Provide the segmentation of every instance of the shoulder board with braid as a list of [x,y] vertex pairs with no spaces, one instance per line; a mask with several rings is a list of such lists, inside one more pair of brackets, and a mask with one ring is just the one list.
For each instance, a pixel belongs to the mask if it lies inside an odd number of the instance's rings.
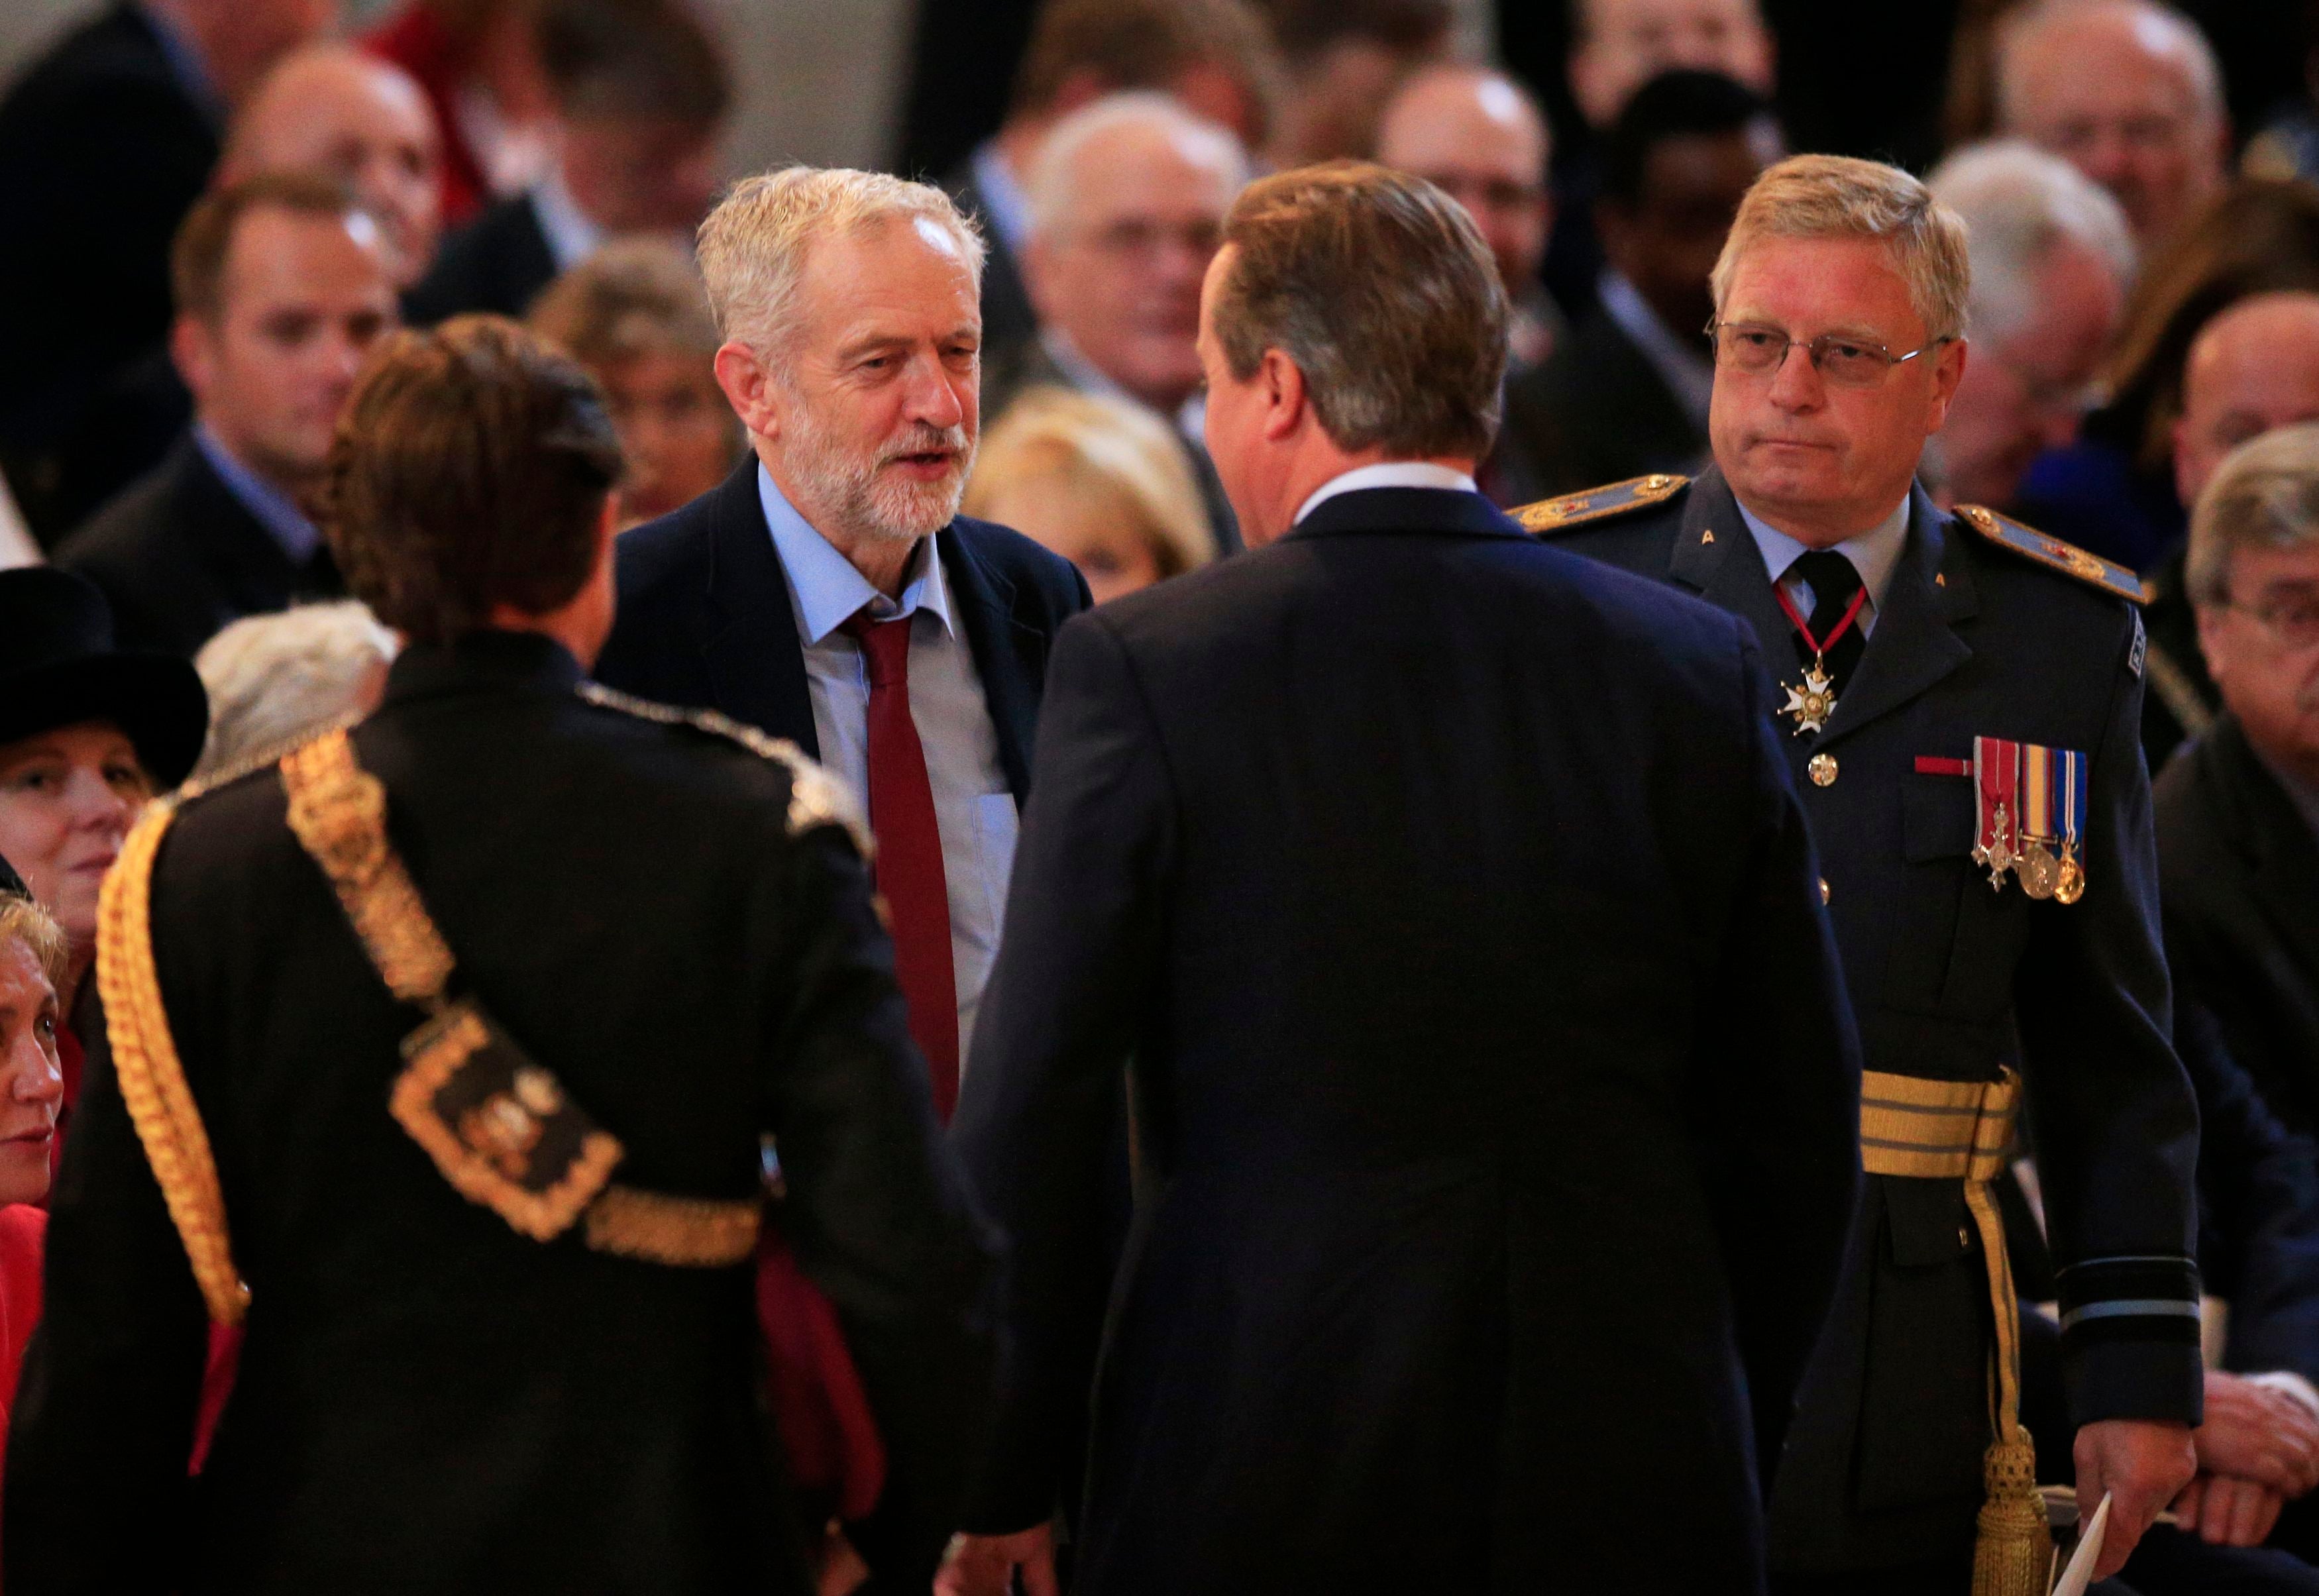
[[1691,478],[1673,473],[1655,473],[1538,501],[1510,512],[1528,531],[1542,537],[1656,506],[1674,498],[1690,486]]
[[1990,543],[2139,605],[2148,600],[2139,576],[2127,568],[1980,505],[1959,505],[1954,511],[1956,518]]
[[757,727],[713,710],[679,708],[638,698],[590,681],[576,689],[581,699],[593,706],[663,725],[683,726],[738,744],[762,758],[784,766],[791,781],[786,827],[792,837],[819,826],[835,825],[846,830],[865,861],[873,856],[874,849],[869,826],[852,792],[838,777],[806,755],[793,741],[771,736]]

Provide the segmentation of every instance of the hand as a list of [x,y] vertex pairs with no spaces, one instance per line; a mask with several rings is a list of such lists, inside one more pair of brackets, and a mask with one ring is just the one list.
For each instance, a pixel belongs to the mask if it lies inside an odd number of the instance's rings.
[[1042,1525],[1005,1536],[960,1536],[953,1538],[933,1587],[936,1596],[1012,1596],[1014,1575],[1019,1571],[1026,1596],[1060,1596],[1055,1571],[1052,1526]]
[[2263,1486],[2285,1499],[2296,1499],[2319,1487],[2319,1418],[2288,1393],[2224,1373],[2210,1372],[2206,1378],[2206,1420],[2193,1435],[2201,1470]]
[[2113,1420],[2087,1424],[2078,1430],[2074,1447],[2078,1499],[2089,1514],[2106,1493],[2113,1498],[2107,1537],[2093,1576],[2098,1581],[2116,1574],[2160,1510],[2180,1495],[2197,1474],[2197,1455],[2188,1426],[2177,1422]]
[[2179,1497],[2172,1507],[2185,1532],[2195,1532],[2210,1544],[2236,1546],[2256,1546],[2268,1538],[2285,1501],[2278,1492],[2248,1480],[2202,1474]]

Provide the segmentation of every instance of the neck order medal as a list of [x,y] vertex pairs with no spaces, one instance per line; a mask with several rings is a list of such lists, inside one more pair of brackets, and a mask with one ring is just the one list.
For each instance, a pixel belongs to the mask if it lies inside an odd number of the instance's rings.
[[1796,720],[1795,735],[1822,731],[1836,709],[1834,681],[1825,672],[1826,654],[1855,622],[1867,598],[1864,587],[1854,593],[1845,611],[1824,639],[1814,637],[1806,620],[1784,588],[1775,583],[1773,592],[1782,609],[1815,657],[1799,684],[1782,683],[1789,697],[1779,711]]

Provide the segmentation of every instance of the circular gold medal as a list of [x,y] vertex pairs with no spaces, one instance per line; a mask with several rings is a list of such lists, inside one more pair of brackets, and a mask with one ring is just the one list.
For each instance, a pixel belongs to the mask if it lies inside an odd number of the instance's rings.
[[2017,873],[2024,891],[2034,899],[2043,900],[2054,897],[2058,888],[2061,868],[2052,853],[2040,843],[2032,840],[2026,845],[2017,864]]
[[2086,884],[2082,869],[2074,859],[2065,857],[2059,862],[2053,893],[2055,899],[2064,905],[2073,904],[2081,898]]

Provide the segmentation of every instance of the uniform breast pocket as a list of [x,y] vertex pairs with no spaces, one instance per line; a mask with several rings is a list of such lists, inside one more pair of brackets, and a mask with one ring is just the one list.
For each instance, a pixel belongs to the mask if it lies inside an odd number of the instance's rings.
[[1019,820],[1013,795],[1003,792],[977,798],[975,807],[978,847],[981,861],[982,888],[987,897],[994,947],[1003,924],[1013,860],[1018,838]]
[[1887,963],[1886,999],[1899,1007],[1971,1020],[1990,1020],[2002,1014],[2010,999],[2011,977],[2026,935],[2026,899],[2009,877],[2003,888],[1992,890],[1986,873],[1972,861],[1976,824],[1973,786],[1969,779],[1915,774],[1903,790],[1903,880],[1890,909],[1896,926]]

